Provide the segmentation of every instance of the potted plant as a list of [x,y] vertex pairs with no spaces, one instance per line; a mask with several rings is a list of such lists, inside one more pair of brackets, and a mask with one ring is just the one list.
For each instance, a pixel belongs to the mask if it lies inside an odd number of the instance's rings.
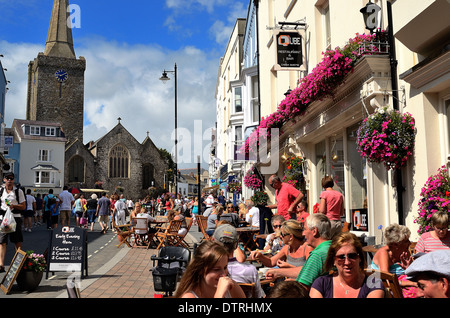
[[244,185],[249,188],[253,190],[258,190],[262,188],[262,186],[263,182],[255,172],[254,170],[254,166],[247,171],[245,176],[244,179]]
[[413,152],[416,132],[415,121],[411,114],[401,112],[384,107],[376,109],[378,110],[365,119],[358,130],[356,143],[361,156],[371,162],[382,163],[389,169],[398,169],[404,166]]
[[28,291],[32,291],[38,287],[43,277],[43,273],[46,269],[47,264],[44,255],[40,254],[37,254],[32,251],[26,251],[27,257],[21,270],[18,275],[16,280],[20,290]]
[[242,189],[241,183],[238,181],[234,180],[230,182],[229,182],[226,188],[227,192],[234,193],[241,193]]
[[292,156],[287,159],[285,163],[286,165],[285,174],[282,180],[284,182],[288,183],[292,185],[298,189],[300,189],[303,183],[304,183],[303,168],[303,158],[298,156]]
[[435,175],[430,176],[421,190],[419,204],[419,208],[418,215],[414,222],[419,224],[419,228],[418,233],[420,234],[432,230],[431,221],[431,216],[435,213],[441,211],[447,211],[450,215],[450,177],[446,167],[442,166]]

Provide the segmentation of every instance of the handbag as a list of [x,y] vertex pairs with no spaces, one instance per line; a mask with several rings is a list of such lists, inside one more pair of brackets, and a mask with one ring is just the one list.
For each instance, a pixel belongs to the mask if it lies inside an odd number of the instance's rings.
[[14,217],[8,205],[5,215],[3,217],[0,227],[0,232],[5,234],[15,232],[17,223],[16,222]]
[[80,221],[80,225],[86,225],[87,223],[87,218],[83,216],[84,217],[81,217]]

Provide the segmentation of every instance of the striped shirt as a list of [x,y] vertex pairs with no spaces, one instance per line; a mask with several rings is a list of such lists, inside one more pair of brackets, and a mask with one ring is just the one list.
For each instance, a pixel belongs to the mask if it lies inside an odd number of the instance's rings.
[[309,255],[299,274],[297,278],[297,282],[301,283],[308,286],[311,286],[315,279],[323,274],[323,266],[325,262],[329,248],[331,244],[331,240],[323,242],[316,247]]
[[438,239],[434,238],[431,234],[431,232],[426,232],[421,235],[415,247],[416,254],[420,252],[427,253],[437,250],[442,249],[450,249],[450,233],[449,231],[444,239]]

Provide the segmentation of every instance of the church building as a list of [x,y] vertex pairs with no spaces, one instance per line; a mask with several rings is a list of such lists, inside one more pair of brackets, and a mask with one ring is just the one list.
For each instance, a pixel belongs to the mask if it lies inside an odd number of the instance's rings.
[[59,122],[66,138],[64,184],[70,187],[83,188],[92,188],[101,183],[103,188],[111,193],[116,191],[123,193],[128,198],[136,200],[148,194],[148,187],[153,186],[161,189],[165,188],[164,177],[168,166],[157,148],[148,135],[142,143],[138,141],[125,129],[119,117],[117,125],[105,135],[97,140],[83,144],[84,96],[86,61],[84,57],[76,57],[73,43],[72,30],[70,23],[70,14],[67,9],[69,5],[69,0],[54,0],[48,35],[44,52],[39,54],[29,65],[28,71],[27,120]]

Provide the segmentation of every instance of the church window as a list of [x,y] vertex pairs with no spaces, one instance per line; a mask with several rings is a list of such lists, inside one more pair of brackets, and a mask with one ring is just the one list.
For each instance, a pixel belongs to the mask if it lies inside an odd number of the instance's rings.
[[109,157],[109,178],[129,178],[129,153],[125,146],[120,145],[116,145],[111,151]]
[[143,166],[143,182],[142,189],[147,189],[152,186],[154,186],[154,166],[151,164],[147,164]]
[[69,170],[69,182],[79,182],[83,183],[84,181],[84,174],[85,164],[83,158],[79,156],[75,156],[75,157],[71,159],[68,166]]

